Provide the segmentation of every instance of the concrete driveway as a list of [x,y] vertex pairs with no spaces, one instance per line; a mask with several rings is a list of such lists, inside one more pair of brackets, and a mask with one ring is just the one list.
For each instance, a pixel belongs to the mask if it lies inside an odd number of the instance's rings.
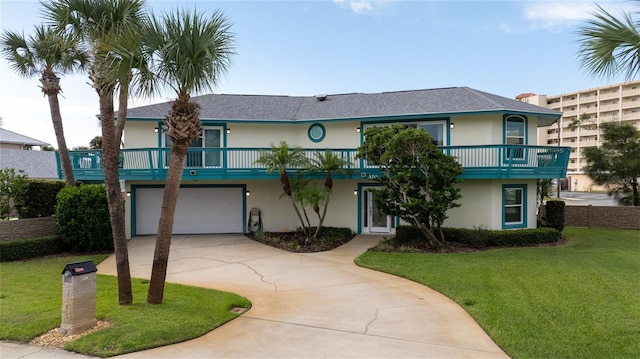
[[[241,235],[191,235],[173,237],[167,281],[234,292],[248,298],[254,306],[241,317],[199,338],[187,342],[126,355],[120,358],[305,358],[314,357],[333,358],[362,357],[497,358],[508,357],[461,307],[442,295],[428,288],[410,281],[356,266],[352,260],[381,239],[375,236],[359,236],[346,245],[329,252],[310,254],[294,254],[257,243]],[[156,237],[137,237],[129,243],[131,273],[134,277],[149,278]],[[115,274],[115,259],[113,255],[98,266],[100,274]]]

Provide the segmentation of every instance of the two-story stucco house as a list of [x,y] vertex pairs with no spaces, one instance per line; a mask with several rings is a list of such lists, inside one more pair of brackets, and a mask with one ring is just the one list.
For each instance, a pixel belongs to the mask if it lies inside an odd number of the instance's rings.
[[[461,185],[461,207],[450,210],[445,226],[471,228],[480,226],[491,229],[532,228],[536,227],[536,179],[565,177],[569,152],[565,147],[536,146],[537,128],[551,125],[561,117],[560,112],[464,87],[366,94],[360,93],[312,96],[206,95],[192,98],[201,105],[200,114],[203,126],[202,138],[193,142],[187,159],[175,217],[174,232],[178,234],[197,233],[246,233],[249,209],[259,207],[265,231],[283,231],[295,229],[299,223],[288,200],[280,199],[282,189],[277,174],[267,174],[265,169],[255,163],[261,149],[267,149],[283,140],[290,145],[303,147],[307,156],[329,148],[352,163],[353,175],[334,180],[334,192],[325,223],[329,226],[349,227],[358,233],[392,233],[400,221],[378,212],[368,188],[376,184],[370,179],[380,174],[377,169],[356,158],[357,149],[364,141],[364,133],[368,127],[400,123],[421,128],[429,132],[444,152],[457,158],[464,168]],[[128,232],[130,236],[156,234],[170,146],[162,130],[162,121],[171,106],[167,103],[129,109],[125,131],[120,176],[128,195],[126,206]],[[72,152],[75,174],[79,180],[102,180],[99,153]]]

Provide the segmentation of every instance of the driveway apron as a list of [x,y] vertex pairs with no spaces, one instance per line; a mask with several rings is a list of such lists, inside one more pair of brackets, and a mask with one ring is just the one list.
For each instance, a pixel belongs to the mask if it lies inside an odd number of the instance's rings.
[[[241,235],[185,235],[173,237],[166,281],[229,291],[244,296],[252,302],[252,308],[240,317],[201,337],[182,343],[125,355],[120,358],[309,358],[313,357],[334,358],[390,357],[399,358],[507,358],[506,354],[494,343],[466,311],[448,298],[429,288],[408,280],[356,266],[352,260],[380,240],[378,236],[358,236],[344,246],[328,252],[305,254],[290,253],[257,243]],[[131,276],[141,278],[149,278],[156,237],[135,237],[129,244]],[[98,266],[98,273],[115,275],[115,258],[111,256]]]

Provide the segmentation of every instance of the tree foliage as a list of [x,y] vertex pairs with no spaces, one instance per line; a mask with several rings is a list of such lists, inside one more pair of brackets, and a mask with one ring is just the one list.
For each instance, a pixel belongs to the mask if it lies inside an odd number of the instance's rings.
[[434,145],[431,137],[426,131],[396,124],[391,127],[372,127],[365,132],[366,139],[358,151],[360,157],[378,166],[383,175],[376,179],[383,187],[375,191],[377,204],[385,214],[397,216],[418,227],[425,237],[430,247],[439,248],[446,246],[441,229],[448,210],[460,206],[455,201],[461,198],[460,189],[454,185],[460,181],[458,177],[463,171],[462,166],[453,157],[446,155]]
[[14,213],[17,204],[16,200],[24,190],[24,189],[27,184],[27,176],[25,175],[16,174],[15,169],[13,168],[0,169],[0,219],[9,219]]
[[612,122],[601,124],[603,142],[601,147],[586,147],[583,152],[588,164],[584,170],[595,183],[606,187],[609,193],[617,198],[630,197],[633,206],[640,206],[640,198],[638,192],[638,179],[640,175],[640,132],[630,124]]
[[640,73],[640,33],[638,29],[638,20],[630,13],[621,13],[619,19],[599,6],[593,14],[594,18],[587,21],[585,25],[579,29],[579,56],[583,67],[593,74],[606,77],[613,77],[624,73],[628,79],[636,78]]
[[[272,145],[271,151],[261,151],[256,163],[265,166],[268,173],[278,172],[283,190],[282,196],[290,198],[292,205],[306,236],[306,242],[312,239],[317,239],[322,230],[328,207],[333,191],[333,175],[350,175],[352,171],[348,168],[353,164],[348,160],[328,149],[323,152],[317,151],[308,159],[303,150],[299,147],[290,148],[286,141],[281,141],[279,146]],[[318,222],[314,232],[307,208],[311,208],[318,218]],[[318,186],[312,177],[317,174],[324,174],[324,181],[322,186]],[[289,177],[289,172],[294,174],[293,178]]]

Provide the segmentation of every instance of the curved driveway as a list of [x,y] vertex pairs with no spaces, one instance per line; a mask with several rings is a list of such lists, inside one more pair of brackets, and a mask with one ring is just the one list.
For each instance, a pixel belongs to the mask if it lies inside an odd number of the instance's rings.
[[[234,292],[248,298],[254,306],[240,317],[201,337],[187,342],[126,355],[120,358],[308,358],[312,357],[333,358],[391,357],[398,358],[508,358],[505,354],[461,307],[442,295],[422,285],[390,275],[358,267],[352,260],[381,238],[373,236],[358,236],[348,244],[329,252],[309,254],[294,254],[257,243],[241,235],[193,235],[173,237],[167,281]],[[138,237],[129,242],[131,273],[134,277],[149,278],[156,237]],[[100,274],[115,274],[115,260],[112,256],[98,266]]]

